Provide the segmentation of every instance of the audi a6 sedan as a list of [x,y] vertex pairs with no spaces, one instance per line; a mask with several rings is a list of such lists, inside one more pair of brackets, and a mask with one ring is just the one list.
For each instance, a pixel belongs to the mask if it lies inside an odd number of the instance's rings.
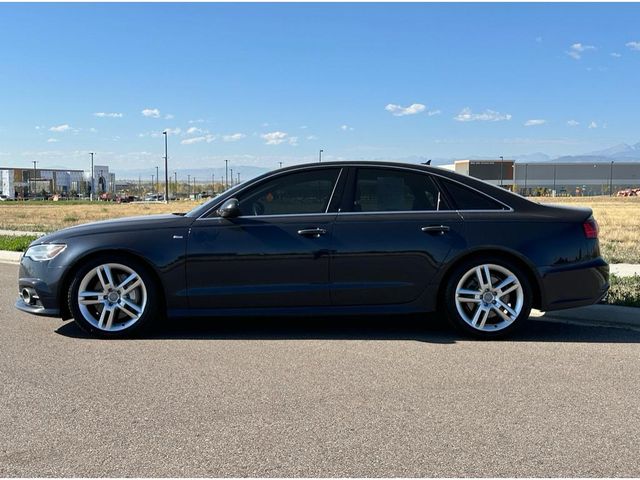
[[590,209],[540,205],[489,183],[434,167],[383,162],[331,162],[291,167],[274,171],[243,183],[187,213],[127,218],[75,226],[42,237],[32,243],[20,261],[18,309],[38,315],[73,318],[82,329],[101,338],[121,337],[138,333],[162,317],[271,316],[293,315],[303,319],[309,315],[381,314],[385,315],[439,311],[461,332],[480,338],[497,338],[514,331],[527,319],[532,307],[548,311],[597,303],[608,291],[609,267],[600,255],[597,224]]

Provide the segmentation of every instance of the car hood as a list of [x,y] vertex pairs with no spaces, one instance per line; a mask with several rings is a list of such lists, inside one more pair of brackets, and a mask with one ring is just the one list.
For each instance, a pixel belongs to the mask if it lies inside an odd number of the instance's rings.
[[194,219],[180,215],[172,214],[163,214],[159,215],[152,215],[131,217],[127,217],[84,224],[66,228],[46,235],[33,242],[33,244],[53,243],[63,241],[69,238],[105,233],[128,232],[134,232],[143,230],[173,228],[185,227],[190,225]]

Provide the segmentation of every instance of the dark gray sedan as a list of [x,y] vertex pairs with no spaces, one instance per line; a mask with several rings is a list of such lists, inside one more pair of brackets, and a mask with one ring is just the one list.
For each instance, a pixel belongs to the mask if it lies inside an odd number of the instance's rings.
[[481,181],[438,168],[383,162],[338,162],[296,166],[275,171],[241,184],[187,213],[121,219],[71,227],[37,239],[21,259],[16,307],[33,314],[75,319],[79,326],[97,337],[114,338],[139,333],[163,315],[175,320],[181,317],[316,315],[345,314],[395,314],[440,311],[462,332],[481,338],[496,338],[510,333],[528,318],[531,308],[554,310],[591,304],[600,300],[608,290],[608,266],[599,253],[598,227],[590,209],[544,206]]

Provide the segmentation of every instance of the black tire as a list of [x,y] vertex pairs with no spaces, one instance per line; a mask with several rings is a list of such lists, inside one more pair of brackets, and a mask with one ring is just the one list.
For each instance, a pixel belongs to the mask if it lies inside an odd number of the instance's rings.
[[[455,267],[447,277],[441,305],[448,320],[456,329],[465,335],[480,339],[496,339],[503,338],[514,333],[528,318],[532,307],[533,291],[529,280],[523,269],[510,260],[497,256],[475,257],[465,261]],[[483,265],[499,267],[506,270],[516,278],[521,290],[517,289],[495,300],[503,302],[517,314],[514,320],[512,314],[505,308],[493,302],[485,303],[484,300],[497,297],[492,289],[487,286],[486,290],[492,291],[490,296],[463,294],[467,298],[479,298],[479,303],[466,303],[456,301],[456,290],[462,281],[461,288],[469,284],[474,285],[470,290],[482,291],[477,275],[470,272],[480,266],[482,278],[487,278]],[[495,280],[494,287],[499,286],[501,282],[507,280],[507,275],[498,269],[489,268],[489,276]],[[478,328],[484,315],[485,310],[488,311],[485,324],[482,329]],[[485,309],[480,312],[475,327],[472,325],[477,309]],[[511,307],[518,305],[517,299],[521,291],[521,297],[520,310]],[[508,321],[498,312],[498,309],[512,320]],[[504,291],[508,290],[514,283],[505,285]],[[464,318],[459,309],[461,309],[466,318]]]
[[[139,261],[128,256],[115,254],[97,256],[82,264],[75,272],[68,291],[67,300],[69,309],[76,323],[82,330],[91,335],[100,338],[125,338],[137,336],[146,331],[152,323],[163,316],[161,291],[154,277],[146,266]],[[85,314],[83,314],[78,297],[79,289],[84,279],[97,267],[107,264],[111,265],[116,264],[130,269],[137,274],[142,283],[142,287],[138,287],[134,292],[141,292],[137,294],[145,299],[144,305],[140,313],[136,312],[129,307],[125,305],[125,309],[130,311],[139,317],[135,320],[127,316],[123,310],[116,309],[117,314],[122,320],[122,326],[128,322],[134,322],[130,325],[116,330],[108,330],[101,328],[93,322],[84,317],[87,312],[90,316],[93,312],[97,318],[100,313],[100,309],[105,307],[101,304],[85,307]],[[121,270],[114,269],[113,275],[119,275],[118,279],[114,278],[114,285],[124,278]],[[126,299],[131,300],[127,294]],[[94,281],[94,285],[99,285]]]

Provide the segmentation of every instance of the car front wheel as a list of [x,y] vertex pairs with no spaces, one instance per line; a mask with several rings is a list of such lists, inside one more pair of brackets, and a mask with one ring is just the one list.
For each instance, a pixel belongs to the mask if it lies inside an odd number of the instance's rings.
[[516,264],[501,258],[487,258],[480,260],[473,260],[465,262],[457,267],[450,276],[445,290],[445,305],[447,317],[453,325],[464,333],[475,337],[488,339],[506,336],[521,326],[529,316],[532,305],[532,290],[527,277]]
[[158,299],[157,290],[154,280],[143,265],[129,258],[111,257],[99,257],[81,267],[75,274],[68,293],[68,302],[70,310],[77,324],[85,331],[93,335],[104,338],[117,338],[130,336],[141,331],[157,314],[156,306]]

